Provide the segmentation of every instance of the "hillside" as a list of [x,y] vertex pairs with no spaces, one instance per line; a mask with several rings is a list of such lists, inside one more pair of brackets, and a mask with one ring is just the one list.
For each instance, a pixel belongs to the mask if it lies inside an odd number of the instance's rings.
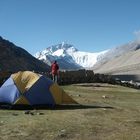
[[126,53],[118,57],[116,57],[106,62],[102,63],[103,64],[96,67],[94,67],[94,71],[97,73],[102,73],[117,74],[140,74],[140,50],[135,50],[137,51],[131,51],[133,52]]
[[93,70],[97,73],[101,73],[118,74],[140,74],[140,61],[139,63],[140,57],[140,41],[138,40],[136,40],[121,46],[119,46],[110,50],[100,59],[99,60],[93,67]]
[[19,47],[18,47],[9,41],[4,39],[1,36],[0,39],[0,70],[5,71],[10,71],[15,72],[21,70],[28,70],[43,71],[47,71],[49,70],[49,66],[37,59],[30,54],[25,50]]

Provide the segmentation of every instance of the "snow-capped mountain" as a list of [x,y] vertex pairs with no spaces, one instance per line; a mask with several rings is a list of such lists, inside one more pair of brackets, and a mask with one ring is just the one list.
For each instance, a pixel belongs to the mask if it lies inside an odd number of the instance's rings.
[[84,52],[80,51],[73,46],[73,45],[62,42],[61,44],[51,46],[40,52],[37,52],[34,56],[40,60],[41,60],[50,65],[51,65],[52,61],[57,60],[59,64],[61,69],[75,69],[88,68],[93,67],[96,62],[107,52],[109,51],[107,50],[102,52],[96,53]]

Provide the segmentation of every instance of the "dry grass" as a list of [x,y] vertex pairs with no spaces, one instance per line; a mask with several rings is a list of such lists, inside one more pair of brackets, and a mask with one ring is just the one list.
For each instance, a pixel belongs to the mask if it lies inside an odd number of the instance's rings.
[[114,140],[140,140],[140,91],[138,90],[128,88],[119,86],[115,86],[106,84],[80,84],[78,85],[71,85],[62,87],[65,91],[77,101],[84,106],[70,108],[66,108],[45,110],[31,110],[33,115],[29,114],[25,114],[23,110],[0,110],[0,140],[62,140]]

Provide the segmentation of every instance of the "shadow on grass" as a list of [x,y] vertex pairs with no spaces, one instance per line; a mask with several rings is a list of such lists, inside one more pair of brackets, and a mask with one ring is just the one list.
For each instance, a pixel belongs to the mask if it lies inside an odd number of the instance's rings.
[[0,109],[3,110],[1,109],[14,110],[35,110],[33,109],[42,110],[68,110],[83,109],[96,109],[100,108],[107,109],[114,109],[114,107],[108,106],[91,105],[83,105],[78,104],[74,105],[53,105],[55,106],[49,105],[36,105],[32,106],[26,105],[12,105],[14,106],[8,105],[0,105]]
[[114,109],[114,107],[108,106],[104,106],[90,105],[83,105],[77,104],[79,105],[61,105],[57,106],[59,105],[55,106],[54,110],[68,110],[71,109],[69,110],[80,109],[94,109],[101,108],[110,109]]
[[114,86],[105,85],[99,84],[77,84],[73,86],[75,86],[88,87],[99,87],[112,88],[117,88]]

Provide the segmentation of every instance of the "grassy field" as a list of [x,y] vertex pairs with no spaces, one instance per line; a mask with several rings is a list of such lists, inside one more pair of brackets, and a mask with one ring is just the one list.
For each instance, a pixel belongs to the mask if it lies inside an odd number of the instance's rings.
[[58,109],[53,109],[31,110],[26,114],[28,111],[22,110],[0,110],[0,140],[62,140],[140,140],[140,90],[133,89],[119,86],[115,85],[104,84],[94,83],[95,84],[89,83],[91,84],[80,84],[76,85],[62,86],[62,88],[80,104],[84,106],[67,107]]

